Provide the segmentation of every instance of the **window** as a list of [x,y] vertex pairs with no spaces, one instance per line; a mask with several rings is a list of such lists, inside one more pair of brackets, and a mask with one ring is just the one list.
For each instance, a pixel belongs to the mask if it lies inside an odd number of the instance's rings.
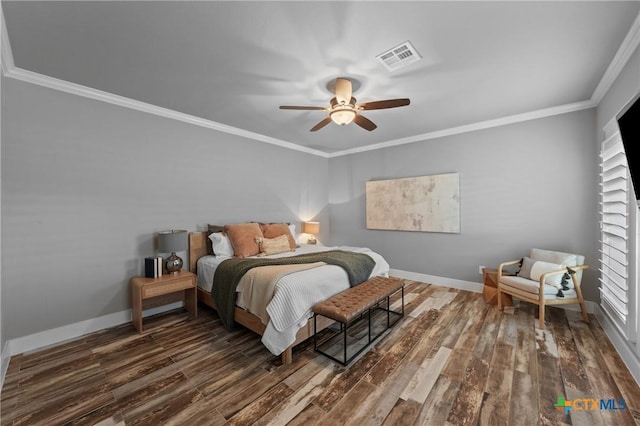
[[601,229],[600,250],[600,288],[602,308],[626,339],[633,342],[637,341],[637,289],[635,272],[637,263],[636,250],[637,209],[629,171],[628,162],[617,121],[613,119],[605,127],[606,138],[602,144],[600,156],[600,180],[601,184],[600,225]]

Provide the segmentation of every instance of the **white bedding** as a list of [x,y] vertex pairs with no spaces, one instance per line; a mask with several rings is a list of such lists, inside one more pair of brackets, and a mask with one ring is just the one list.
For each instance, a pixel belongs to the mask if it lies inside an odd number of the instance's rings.
[[[273,354],[278,355],[294,342],[297,331],[306,324],[308,319],[312,317],[311,306],[316,303],[350,287],[348,277],[344,270],[338,266],[330,265],[325,265],[319,267],[289,274],[281,278],[276,285],[273,298],[266,308],[270,318],[262,338],[262,342]],[[343,246],[331,247],[303,244],[294,252],[289,252],[268,256],[270,258],[285,257],[308,253],[332,250],[342,250],[363,253],[368,255],[376,262],[370,276],[388,276],[389,270],[389,265],[383,257],[367,248],[363,248]],[[210,293],[216,266],[229,257],[204,256],[197,261],[198,274],[197,278],[199,287]],[[237,305],[245,310],[248,305],[242,288],[238,285]]]

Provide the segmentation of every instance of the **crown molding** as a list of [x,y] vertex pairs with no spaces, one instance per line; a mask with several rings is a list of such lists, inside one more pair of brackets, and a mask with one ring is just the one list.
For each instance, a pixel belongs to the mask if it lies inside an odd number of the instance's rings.
[[570,104],[562,105],[525,113],[480,122],[436,131],[380,143],[331,153],[330,158],[336,157],[391,147],[445,137],[517,123],[557,115],[573,112],[596,107],[598,105],[590,100]]
[[2,72],[5,73],[14,68],[14,63],[13,56],[7,30],[3,10],[0,2],[0,52],[1,50],[0,57]]
[[18,80],[60,91],[104,102],[163,117],[168,118],[238,136],[322,157],[328,158],[328,154],[324,152],[242,129],[230,126],[213,121],[150,104],[66,81],[18,68],[13,67],[5,71],[5,76]]
[[640,13],[639,13],[618,50],[612,61],[608,67],[590,99],[596,104],[599,104],[605,95],[611,87],[622,70],[634,52],[640,44]]

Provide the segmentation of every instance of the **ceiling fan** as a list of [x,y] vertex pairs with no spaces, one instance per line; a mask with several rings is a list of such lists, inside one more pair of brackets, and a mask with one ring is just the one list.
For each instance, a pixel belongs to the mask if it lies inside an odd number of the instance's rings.
[[337,78],[335,84],[335,96],[330,101],[330,107],[312,106],[280,106],[279,109],[294,110],[320,110],[328,112],[328,116],[309,130],[313,132],[321,129],[331,122],[341,125],[345,125],[353,122],[364,129],[370,131],[375,129],[378,126],[358,112],[365,110],[373,110],[393,108],[409,105],[411,99],[405,98],[367,102],[360,104],[356,104],[356,100],[352,95],[352,82],[346,78]]

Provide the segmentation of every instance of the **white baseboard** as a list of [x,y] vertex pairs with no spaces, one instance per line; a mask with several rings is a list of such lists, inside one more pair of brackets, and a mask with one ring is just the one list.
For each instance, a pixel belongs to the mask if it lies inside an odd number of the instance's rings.
[[[41,332],[36,333],[18,338],[10,339],[7,343],[10,349],[9,356],[13,356],[19,354],[41,349],[52,345],[75,339],[90,333],[126,323],[132,321],[132,314],[130,309],[87,320]],[[153,315],[175,309],[183,306],[183,302],[176,302],[170,304],[143,311],[143,317]]]
[[610,320],[608,316],[602,309],[600,305],[596,305],[596,310],[595,315],[604,331],[609,338],[618,353],[622,359],[637,383],[640,387],[640,355],[634,352],[634,348],[632,348],[626,338],[621,335],[614,323]]
[[389,275],[395,277],[438,285],[453,288],[479,293],[483,292],[483,285],[482,283],[466,281],[443,277],[424,274],[400,270],[390,268]]
[[0,360],[0,393],[4,383],[4,379],[9,366],[10,358],[10,341],[6,341],[1,353]]
[[[392,269],[390,269],[389,275],[400,278],[428,283],[446,287],[459,289],[478,293],[482,293],[484,284],[480,283],[454,279],[443,277],[424,274]],[[586,308],[588,313],[593,314],[596,312],[597,304],[591,301],[585,301]],[[569,310],[580,311],[579,305],[556,305],[554,306]]]

